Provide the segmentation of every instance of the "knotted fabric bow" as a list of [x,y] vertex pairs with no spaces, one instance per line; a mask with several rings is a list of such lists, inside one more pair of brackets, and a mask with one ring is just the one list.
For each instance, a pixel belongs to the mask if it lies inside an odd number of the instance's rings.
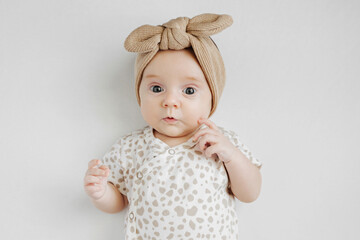
[[192,47],[199,63],[204,73],[212,95],[212,106],[210,114],[211,116],[215,110],[224,87],[225,83],[225,67],[220,52],[210,36],[219,32],[230,26],[233,21],[231,16],[206,13],[194,17],[190,19],[187,17],[180,17],[173,19],[162,25],[155,26],[149,25],[143,25],[132,31],[126,39],[124,45],[126,50],[130,52],[134,52],[138,53],[135,64],[135,87],[138,104],[141,104],[139,89],[142,77],[142,73],[147,65],[159,50],[180,50]]

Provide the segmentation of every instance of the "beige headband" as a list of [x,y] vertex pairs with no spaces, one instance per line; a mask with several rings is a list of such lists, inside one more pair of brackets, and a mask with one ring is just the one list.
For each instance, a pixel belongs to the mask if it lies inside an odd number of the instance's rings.
[[124,43],[125,49],[130,52],[137,52],[138,54],[135,64],[135,78],[136,76],[135,87],[137,99],[140,106],[139,89],[143,71],[147,65],[159,50],[181,50],[187,48],[192,47],[208,83],[212,96],[212,106],[210,114],[211,116],[215,110],[224,87],[225,83],[225,67],[220,53],[215,44],[209,36],[220,32],[231,25],[233,21],[230,15],[202,14],[191,19],[184,17],[179,17],[159,26],[143,25],[137,28],[129,34]]

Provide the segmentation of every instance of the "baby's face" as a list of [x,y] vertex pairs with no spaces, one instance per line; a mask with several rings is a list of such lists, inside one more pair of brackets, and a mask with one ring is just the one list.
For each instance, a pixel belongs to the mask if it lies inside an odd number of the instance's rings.
[[199,126],[197,121],[201,118],[208,118],[211,109],[212,97],[205,77],[197,60],[191,51],[187,50],[169,50],[165,51],[159,51],[147,66],[144,71],[139,90],[141,102],[141,112],[146,122],[155,129],[155,136],[161,139],[172,138],[185,138],[193,133]]

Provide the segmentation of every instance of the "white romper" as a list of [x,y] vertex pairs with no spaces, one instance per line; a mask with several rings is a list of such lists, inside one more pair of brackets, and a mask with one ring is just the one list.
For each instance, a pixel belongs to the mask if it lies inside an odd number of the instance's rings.
[[[214,158],[207,158],[199,151],[194,151],[195,143],[191,138],[186,142],[171,148],[159,139],[154,137],[152,126],[147,126],[142,129],[138,130],[119,138],[102,160],[110,169],[110,175],[108,181],[114,184],[122,194],[126,196],[129,201],[125,222],[126,234],[126,239],[220,239],[233,240],[238,239],[238,222],[235,207],[235,198],[228,192],[229,182],[226,170],[222,162]],[[262,163],[252,156],[251,152],[239,139],[238,135],[231,131],[226,131],[223,127],[218,127],[224,135],[228,137],[233,144],[244,153],[251,162],[260,168]]]

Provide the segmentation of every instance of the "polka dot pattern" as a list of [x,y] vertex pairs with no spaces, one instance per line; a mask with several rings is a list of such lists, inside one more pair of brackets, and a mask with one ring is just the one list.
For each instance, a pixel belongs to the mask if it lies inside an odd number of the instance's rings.
[[[146,126],[145,128],[138,130],[119,138],[103,158],[103,163],[109,167],[111,172],[108,181],[114,184],[120,192],[128,198],[129,202],[125,223],[126,231],[126,239],[238,239],[238,222],[235,207],[235,198],[228,192],[229,182],[225,168],[222,162],[214,158],[207,158],[200,152],[194,150],[195,144],[191,139],[184,143],[171,148],[159,139],[154,137],[152,127]],[[240,140],[238,135],[221,127],[217,127],[235,146],[241,150],[254,165],[261,167],[261,162],[253,156],[249,150]]]

